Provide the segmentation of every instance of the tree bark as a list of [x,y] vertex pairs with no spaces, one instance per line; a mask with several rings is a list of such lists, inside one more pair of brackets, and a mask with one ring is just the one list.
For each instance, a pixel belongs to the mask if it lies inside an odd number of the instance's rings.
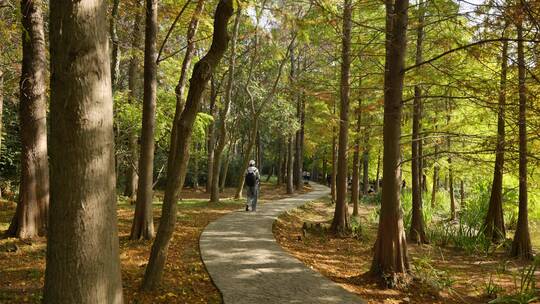
[[[450,153],[451,149],[451,138],[448,134],[446,144],[447,146],[448,156],[447,160],[448,164],[448,179],[447,179],[450,198],[450,219],[455,220],[457,216],[456,210],[456,206],[454,190],[454,180],[452,164],[452,154]],[[447,100],[446,103],[447,119],[446,117],[447,127],[450,123],[451,117],[451,113],[452,109],[450,105],[449,100]]]
[[[3,114],[4,94],[4,73],[0,66],[0,150],[1,148],[2,140],[3,120]],[[2,196],[2,194],[0,190],[0,199]]]
[[[428,243],[425,228],[423,212],[422,189],[422,183],[423,171],[420,150],[421,143],[420,132],[422,100],[422,88],[417,84],[414,88],[413,110],[412,116],[413,120],[412,133],[412,154],[411,158],[412,176],[412,217],[409,235],[410,241],[420,244],[424,244]],[[418,18],[417,33],[416,56],[416,64],[422,63],[423,59],[424,19],[424,2],[421,0],[418,4]]]
[[209,110],[209,114],[212,116],[213,120],[208,127],[207,152],[207,169],[206,192],[210,194],[211,192],[213,176],[213,169],[215,161],[216,135],[216,125],[215,120],[217,119],[216,114],[216,103],[218,95],[219,94],[215,84],[215,79],[216,78],[212,77],[211,82],[210,103]]
[[364,195],[368,193],[369,189],[369,169],[370,149],[368,141],[367,135],[366,133],[366,137],[364,151],[362,155],[362,159],[363,165],[362,163],[363,175],[363,183],[362,192]]
[[[434,161],[433,178],[432,184],[431,203],[431,209],[435,208],[436,199],[436,195],[439,188],[439,166],[436,158]],[[439,152],[439,147],[438,143],[435,143],[435,157],[437,157]]]
[[287,145],[287,164],[286,169],[287,167],[286,173],[287,171],[286,178],[286,188],[287,194],[293,194],[294,192],[294,179],[293,181],[294,168],[293,161],[294,163],[293,156],[293,148],[294,140],[292,136],[289,136],[288,142]]
[[380,277],[386,277],[387,285],[394,286],[395,282],[406,278],[410,268],[400,200],[401,185],[400,172],[400,146],[404,65],[407,41],[406,36],[408,21],[408,0],[397,1],[386,0],[387,12],[387,26],[386,33],[387,61],[385,73],[385,93],[383,133],[384,139],[383,178],[383,188],[378,233],[374,248],[374,256],[371,268],[371,273]]
[[[137,7],[133,27],[133,34],[131,44],[131,51],[128,69],[128,103],[133,104],[137,102],[137,98],[140,94],[139,87],[140,87],[139,70],[139,59],[136,51],[139,49],[143,31],[140,30],[140,25],[142,16],[141,9],[141,1],[136,2]],[[126,183],[124,192],[124,196],[129,197],[132,202],[135,202],[138,183],[138,135],[134,128],[130,128],[128,131],[128,138],[129,148],[128,159],[129,165],[126,174]]]
[[51,125],[50,151],[51,163],[51,196],[44,293],[43,303],[60,304],[123,303],[117,224],[116,188],[113,125],[113,103],[111,87],[109,41],[107,25],[107,0],[58,0],[50,2],[51,91],[50,115]]
[[41,9],[42,3],[38,1],[22,0],[21,5],[23,31],[22,36],[22,50],[23,54],[20,84],[20,98],[19,111],[21,147],[21,170],[19,198],[15,214],[7,231],[7,235],[19,237],[24,239],[46,234],[49,203],[49,168],[47,152],[47,136],[46,113],[47,109],[46,86],[46,52],[43,15]]
[[220,182],[220,192],[223,192],[225,188],[227,180],[229,166],[234,154],[235,148],[235,144],[232,140],[229,145],[228,152],[226,157],[225,162],[223,165]]
[[379,192],[380,184],[380,172],[381,158],[380,147],[379,147],[377,155],[377,169],[376,176],[375,189],[374,189],[377,194]]
[[[337,143],[336,132],[336,128],[337,127],[333,126],[332,131],[333,136],[332,137],[332,164],[331,181],[330,185],[331,191],[331,197],[332,203],[335,203],[337,199],[336,194],[336,189],[337,167]],[[334,114],[336,114],[335,105],[335,101],[334,104]]]
[[524,259],[533,259],[533,255],[530,236],[528,218],[528,201],[527,168],[527,140],[526,117],[527,99],[526,76],[526,71],[523,40],[523,30],[521,20],[516,25],[518,37],[518,68],[519,90],[519,116],[518,120],[519,128],[519,210],[517,227],[512,245],[511,252],[511,257],[518,257]]
[[352,216],[356,217],[359,215],[358,210],[358,205],[360,185],[359,186],[360,172],[360,142],[361,120],[361,105],[362,101],[359,97],[357,112],[357,121],[355,142],[354,149],[352,169],[352,175],[351,198],[351,203],[353,206],[353,212]]
[[154,289],[160,284],[171,238],[175,229],[177,214],[177,200],[186,175],[192,131],[194,122],[200,106],[204,91],[216,67],[219,63],[227,48],[229,39],[227,31],[228,21],[233,13],[233,7],[232,0],[220,0],[217,7],[214,18],[214,31],[212,44],[208,52],[200,61],[195,64],[184,109],[177,103],[170,144],[167,172],[168,176],[163,205],[162,215],[156,238],[152,246],[150,258],[143,281],[142,288],[146,290]]
[[338,158],[338,166],[336,190],[336,199],[335,210],[331,228],[334,233],[339,234],[347,233],[350,228],[349,224],[347,200],[347,192],[348,154],[348,139],[350,96],[350,87],[351,43],[352,11],[352,5],[351,0],[344,0],[343,18],[342,53],[340,92],[340,120],[339,135]]
[[151,240],[154,236],[154,231],[152,205],[153,195],[153,168],[155,144],[154,141],[156,108],[157,88],[157,48],[156,46],[158,26],[157,15],[158,4],[157,0],[146,0],[145,37],[144,74],[143,109],[142,117],[141,140],[141,148],[139,160],[139,176],[135,212],[131,230],[130,239],[134,240],[143,239]]
[[238,7],[236,14],[233,32],[229,62],[229,71],[224,100],[223,107],[220,112],[220,120],[218,142],[214,154],[214,165],[212,175],[212,181],[210,201],[215,203],[219,202],[219,179],[222,163],[222,154],[228,141],[227,126],[227,118],[231,104],[236,64],[236,48],[240,22],[241,18],[241,9]]
[[508,42],[504,41],[502,46],[501,67],[501,73],[497,117],[498,115],[497,130],[496,154],[493,177],[491,192],[488,210],[484,224],[484,234],[495,243],[501,243],[506,237],[506,231],[504,221],[502,201],[504,159],[505,139],[505,119],[507,75],[508,63]]
[[280,136],[277,143],[278,147],[278,161],[276,166],[277,168],[277,184],[278,186],[282,184],[283,182],[283,173],[282,164],[284,159],[283,146],[283,140]]
[[117,31],[117,21],[118,17],[120,0],[113,0],[112,12],[110,22],[110,35],[112,52],[111,57],[111,80],[113,92],[114,92],[117,86],[117,82],[120,69],[120,56],[119,39]]

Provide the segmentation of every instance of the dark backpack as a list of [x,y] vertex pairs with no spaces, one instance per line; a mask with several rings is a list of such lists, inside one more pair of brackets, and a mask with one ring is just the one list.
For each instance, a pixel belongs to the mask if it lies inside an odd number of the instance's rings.
[[256,176],[254,171],[249,172],[249,170],[245,176],[245,184],[249,187],[255,187],[256,183]]

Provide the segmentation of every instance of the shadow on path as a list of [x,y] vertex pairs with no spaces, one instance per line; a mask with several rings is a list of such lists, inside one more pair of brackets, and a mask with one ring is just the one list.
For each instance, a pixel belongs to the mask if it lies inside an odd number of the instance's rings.
[[221,218],[207,226],[201,236],[200,241],[201,256],[208,271],[215,284],[222,294],[225,304],[304,303],[338,303],[342,304],[357,303],[365,303],[361,298],[347,291],[337,284],[324,277],[287,253],[277,244],[272,233],[272,224],[279,214],[319,198],[328,194],[328,188],[320,185],[313,185],[314,191],[298,196],[270,202],[259,206],[256,213],[242,211],[234,212]]

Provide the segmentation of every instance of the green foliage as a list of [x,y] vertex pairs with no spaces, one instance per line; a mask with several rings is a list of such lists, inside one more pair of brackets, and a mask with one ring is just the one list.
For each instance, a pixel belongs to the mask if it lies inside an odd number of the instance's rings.
[[455,281],[446,270],[441,270],[437,267],[434,267],[431,258],[426,255],[418,258],[413,259],[412,263],[414,275],[424,283],[429,285],[438,290],[442,290],[444,289],[451,290],[451,287],[454,285]]

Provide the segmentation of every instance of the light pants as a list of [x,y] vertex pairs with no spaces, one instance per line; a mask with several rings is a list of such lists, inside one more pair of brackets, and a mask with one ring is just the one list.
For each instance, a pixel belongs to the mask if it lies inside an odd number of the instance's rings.
[[258,187],[257,185],[253,187],[247,187],[247,205],[249,208],[250,206],[252,211],[256,211],[257,200],[258,196]]

